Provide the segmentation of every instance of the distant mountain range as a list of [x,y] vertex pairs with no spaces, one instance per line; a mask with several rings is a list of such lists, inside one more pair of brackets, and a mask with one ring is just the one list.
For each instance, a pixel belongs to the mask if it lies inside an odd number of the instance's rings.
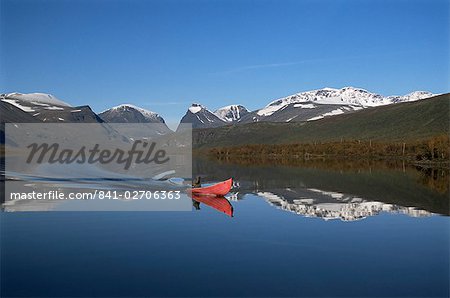
[[[435,94],[424,91],[418,91],[402,96],[382,96],[363,89],[351,87],[339,89],[327,88],[299,93],[274,100],[262,108],[252,111],[247,110],[243,105],[229,105],[218,109],[213,112],[200,104],[192,104],[179,123],[192,123],[192,128],[215,128],[229,125],[244,124],[255,122],[308,122],[336,115],[351,113],[370,107],[414,101],[431,97]],[[129,123],[160,123],[160,132],[169,132],[164,119],[157,113],[129,104],[120,105],[106,110],[97,115],[88,105],[74,107],[50,94],[38,93],[23,94],[19,93],[0,94],[2,111],[10,111],[2,116],[2,122],[23,121],[29,122],[33,119],[38,122],[86,122]]]
[[231,124],[243,124],[255,122],[301,122],[312,121],[336,115],[354,112],[365,108],[419,100],[434,96],[435,94],[425,91],[418,91],[402,96],[389,96],[385,97],[360,88],[346,87],[341,89],[327,88],[299,93],[274,100],[264,107],[250,112],[243,105],[232,105],[224,107],[212,112],[205,107],[199,104],[193,104],[188,110],[186,114],[181,121],[182,123],[191,122],[194,128],[207,128],[218,127]]

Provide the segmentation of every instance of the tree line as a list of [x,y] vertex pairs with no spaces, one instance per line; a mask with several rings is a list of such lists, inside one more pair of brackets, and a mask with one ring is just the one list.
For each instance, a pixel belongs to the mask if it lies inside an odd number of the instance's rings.
[[393,158],[419,162],[435,162],[448,163],[449,159],[450,143],[449,135],[445,134],[422,140],[416,140],[389,142],[366,140],[344,140],[332,142],[319,142],[297,143],[275,144],[251,144],[238,146],[222,147],[216,147],[209,150],[209,154],[219,159],[237,158],[250,159],[255,158],[293,160],[294,159],[301,159],[305,160],[319,158],[370,158],[377,159]]

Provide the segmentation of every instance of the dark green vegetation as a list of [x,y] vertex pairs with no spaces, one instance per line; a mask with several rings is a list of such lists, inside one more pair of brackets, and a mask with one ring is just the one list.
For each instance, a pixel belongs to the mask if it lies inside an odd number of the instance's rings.
[[444,94],[429,99],[413,102],[370,108],[352,113],[330,117],[315,121],[299,123],[255,123],[244,125],[227,126],[219,128],[194,130],[193,137],[195,147],[198,151],[210,153],[220,158],[238,157],[243,158],[259,158],[264,157],[274,159],[286,158],[343,157],[362,157],[375,158],[398,157],[421,162],[426,161],[433,161],[446,162],[449,158],[449,118],[450,94]]
[[432,162],[444,166],[449,166],[449,158],[450,138],[446,135],[443,135],[423,140],[398,142],[362,141],[356,141],[301,143],[293,143],[270,145],[272,144],[255,144],[227,147],[222,147],[209,149],[208,154],[220,159],[226,160],[230,159],[239,158],[241,162],[255,163],[260,164],[275,162],[285,164],[297,164],[301,165],[304,160],[315,159],[342,159],[355,158],[384,159],[399,158],[417,163],[428,163]]

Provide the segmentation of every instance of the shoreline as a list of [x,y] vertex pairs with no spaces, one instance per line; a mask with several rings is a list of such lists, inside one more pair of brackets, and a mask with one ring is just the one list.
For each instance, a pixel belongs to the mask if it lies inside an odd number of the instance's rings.
[[[348,156],[327,154],[325,155],[320,155],[310,154],[307,157],[300,155],[285,156],[280,154],[271,154],[265,155],[257,154],[251,156],[247,155],[228,154],[220,155],[208,152],[207,157],[214,160],[240,164],[253,161],[257,164],[261,162],[264,164],[280,165],[287,162],[292,162],[294,166],[301,163],[318,161],[323,162],[398,162],[402,162],[409,166],[417,166],[422,168],[443,169],[450,169],[450,160],[416,160],[409,157],[399,156],[376,156],[356,155]],[[204,153],[197,152],[192,155],[204,155]]]

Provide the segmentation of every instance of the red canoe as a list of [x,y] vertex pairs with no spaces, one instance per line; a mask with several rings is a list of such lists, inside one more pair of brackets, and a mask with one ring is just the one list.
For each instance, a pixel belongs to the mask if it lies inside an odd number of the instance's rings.
[[232,186],[232,180],[231,178],[227,180],[213,185],[197,188],[193,188],[189,191],[193,194],[200,195],[219,196],[223,196],[227,194],[230,190]]
[[196,202],[202,203],[211,207],[219,211],[220,212],[224,213],[231,217],[233,217],[233,207],[229,201],[226,198],[222,197],[216,197],[192,194],[191,196],[193,200],[198,201]]

